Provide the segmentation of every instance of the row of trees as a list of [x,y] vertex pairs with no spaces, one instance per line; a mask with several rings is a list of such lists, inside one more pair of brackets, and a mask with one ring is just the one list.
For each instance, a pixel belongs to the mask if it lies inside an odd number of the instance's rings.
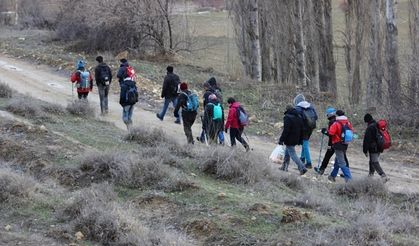
[[[418,74],[417,70],[419,63],[417,42],[419,41],[419,15],[418,11],[419,1],[415,0],[408,0],[409,22],[409,59],[405,61],[409,66],[406,78],[410,83],[402,83],[399,60],[402,55],[399,51],[398,28],[396,20],[396,6],[395,0],[340,0],[340,11],[344,11],[345,23],[342,32],[343,40],[334,39],[332,16],[332,0],[228,0],[228,6],[235,28],[236,40],[244,70],[246,76],[256,80],[273,81],[280,83],[293,84],[321,92],[327,92],[333,95],[338,96],[338,84],[347,83],[349,89],[348,93],[351,105],[358,105],[364,103],[365,108],[371,108],[387,102],[396,113],[401,104],[407,102],[403,98],[417,105],[418,99]],[[346,80],[337,82],[336,61],[336,51],[343,48],[346,76]]]

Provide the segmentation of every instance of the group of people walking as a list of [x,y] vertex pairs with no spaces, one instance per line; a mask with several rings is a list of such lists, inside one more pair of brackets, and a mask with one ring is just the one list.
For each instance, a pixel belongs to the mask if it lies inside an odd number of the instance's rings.
[[[278,143],[280,145],[285,145],[285,154],[283,163],[280,169],[284,171],[288,171],[289,163],[291,159],[295,162],[301,175],[304,175],[312,166],[309,147],[309,140],[313,131],[316,126],[317,114],[311,104],[307,102],[301,93],[294,100],[294,105],[287,106],[284,116],[284,128]],[[324,174],[332,156],[335,155],[335,159],[333,169],[327,178],[331,181],[335,183],[339,170],[342,170],[342,176],[346,181],[350,181],[352,177],[346,152],[350,143],[354,137],[352,125],[343,111],[330,107],[326,111],[326,116],[329,122],[327,128],[322,128],[321,133],[328,137],[328,147],[320,166],[314,167],[314,170],[320,175]],[[389,180],[379,164],[379,156],[389,145],[390,139],[386,127],[385,122],[381,125],[373,119],[372,115],[367,113],[364,117],[364,121],[367,125],[363,141],[363,152],[369,159],[369,176],[373,176],[376,171],[382,178],[385,183]],[[302,145],[302,149],[300,157],[298,157],[294,147],[297,145]]]
[[[236,146],[236,140],[242,144],[246,151],[250,150],[249,144],[242,137],[244,128],[248,123],[248,115],[238,101],[230,96],[227,101],[229,112],[226,120],[224,113],[222,91],[215,78],[212,77],[202,85],[204,91],[202,101],[203,109],[201,118],[202,122],[202,132],[196,139],[199,143],[225,145],[224,133],[230,132],[230,140],[231,146]],[[293,105],[287,106],[284,115],[284,127],[278,143],[285,146],[284,160],[280,170],[287,171],[291,159],[295,162],[301,175],[305,174],[313,165],[310,153],[310,138],[317,125],[318,116],[314,107],[305,99],[304,95],[300,94],[295,97]],[[323,175],[332,156],[335,155],[334,167],[327,179],[334,182],[340,168],[346,181],[350,181],[352,177],[346,152],[354,134],[352,125],[343,111],[330,107],[326,111],[326,116],[328,120],[328,127],[320,129],[322,133],[329,138],[327,149],[321,164],[313,168],[318,174]],[[183,124],[184,131],[188,144],[194,144],[195,140],[192,133],[192,127],[199,113],[199,99],[196,93],[189,89],[187,82],[181,82],[179,76],[175,74],[173,66],[168,66],[166,75],[163,83],[161,97],[165,99],[162,109],[156,116],[159,120],[163,121],[170,104],[174,107],[175,124]],[[386,123],[376,122],[370,114],[366,114],[363,119],[367,124],[363,144],[363,152],[369,159],[369,175],[373,176],[376,171],[385,181],[389,180],[379,164],[379,156],[389,145],[389,136],[386,130]],[[129,131],[132,126],[132,117],[134,106],[138,100],[138,91],[136,85],[136,76],[135,72],[126,59],[121,59],[117,76],[120,87],[120,103],[123,109],[123,120]],[[110,86],[112,82],[112,71],[104,61],[102,56],[98,56],[96,60],[98,64],[95,69],[94,77],[99,91],[100,105],[102,116],[108,114],[108,97]],[[85,68],[86,62],[78,61],[76,70],[71,76],[71,80],[77,87],[78,98],[85,101],[93,87],[93,75]],[[295,145],[302,145],[301,155],[298,157],[295,149]]]

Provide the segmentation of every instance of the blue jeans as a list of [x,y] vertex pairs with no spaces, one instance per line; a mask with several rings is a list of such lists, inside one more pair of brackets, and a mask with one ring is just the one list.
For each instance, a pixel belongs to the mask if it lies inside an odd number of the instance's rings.
[[[159,117],[163,120],[164,117],[166,113],[170,103],[172,103],[173,107],[175,108],[177,104],[177,97],[173,97],[175,98],[165,98],[164,100],[164,104],[162,110],[159,114]],[[177,120],[180,120],[180,117],[176,117]]]
[[335,156],[336,154],[335,160],[334,167],[330,175],[333,177],[336,177],[340,168],[342,171],[344,175],[345,180],[348,181],[352,179],[351,173],[349,168],[346,163],[345,158],[345,152],[347,151],[341,150],[335,150]]
[[309,140],[303,140],[303,143],[301,153],[301,158],[303,161],[303,163],[305,159],[305,163],[309,164],[313,163],[311,162],[311,158],[309,148]]
[[132,117],[134,106],[135,105],[128,105],[123,107],[123,113],[122,118],[125,124],[130,125],[132,124]]
[[295,150],[295,146],[286,146],[284,160],[284,169],[287,170],[288,170],[288,166],[291,158],[294,162],[295,162],[300,172],[301,172],[306,169],[304,165],[300,159],[298,158]]

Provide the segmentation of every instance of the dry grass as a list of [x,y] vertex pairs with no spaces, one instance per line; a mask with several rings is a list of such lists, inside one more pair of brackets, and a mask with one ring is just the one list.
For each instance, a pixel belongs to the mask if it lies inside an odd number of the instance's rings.
[[90,105],[88,101],[84,100],[76,100],[69,103],[68,104],[66,108],[69,113],[76,116],[81,117],[87,118],[92,117],[92,118],[95,117],[95,108],[91,105]]
[[358,179],[348,183],[336,186],[335,192],[339,195],[342,195],[354,198],[366,195],[368,196],[381,197],[383,198],[388,196],[389,193],[387,188],[384,183],[380,180],[375,179],[371,178],[364,178],[362,179]]
[[173,141],[167,137],[167,135],[161,130],[156,128],[152,129],[144,128],[133,128],[124,138],[126,141],[135,142],[141,145],[152,147],[156,147],[162,144],[163,143],[173,143]]
[[0,81],[0,98],[12,98],[13,92],[12,88],[6,84]]
[[22,175],[17,174],[9,169],[0,168],[0,203],[20,203],[25,201],[29,199],[35,192],[37,188],[33,179],[29,177]]
[[193,187],[194,185],[185,175],[176,169],[169,167],[171,166],[164,165],[162,159],[157,156],[152,158],[146,158],[141,156],[137,156],[121,152],[117,152],[115,153],[91,153],[86,155],[81,162],[80,168],[84,176],[85,177],[95,183],[101,182],[106,180],[116,184],[125,186],[131,188],[149,188],[160,189],[168,191],[178,191]]
[[8,101],[6,108],[9,111],[15,114],[26,118],[35,119],[42,119],[46,118],[46,114],[43,110],[41,101],[40,101],[29,96],[23,96],[23,95],[19,97],[14,97]]
[[68,202],[63,213],[63,218],[70,221],[71,227],[74,233],[78,231],[82,232],[87,239],[106,245],[190,245],[187,239],[181,234],[163,229],[163,225],[158,229],[153,230],[144,223],[138,219],[134,210],[128,205],[122,205],[117,202],[117,196],[110,185],[104,183],[99,185],[93,185],[92,187],[78,191]]

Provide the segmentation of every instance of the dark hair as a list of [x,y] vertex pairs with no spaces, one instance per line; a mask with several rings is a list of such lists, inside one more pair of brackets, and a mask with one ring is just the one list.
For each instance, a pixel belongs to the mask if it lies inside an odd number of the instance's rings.
[[341,110],[337,110],[336,113],[337,116],[341,116],[345,115],[345,112]]
[[103,61],[103,57],[101,56],[97,56],[96,59],[97,62],[102,63]]
[[174,70],[173,66],[169,66],[166,68],[168,73],[173,73]]
[[233,98],[231,96],[230,98],[228,98],[227,102],[229,103],[227,104],[231,104],[237,101]]
[[368,113],[364,115],[364,122],[367,123],[374,121],[373,120],[373,118],[371,114]]
[[121,61],[119,62],[124,63],[128,62],[128,60],[124,58],[119,60]]

